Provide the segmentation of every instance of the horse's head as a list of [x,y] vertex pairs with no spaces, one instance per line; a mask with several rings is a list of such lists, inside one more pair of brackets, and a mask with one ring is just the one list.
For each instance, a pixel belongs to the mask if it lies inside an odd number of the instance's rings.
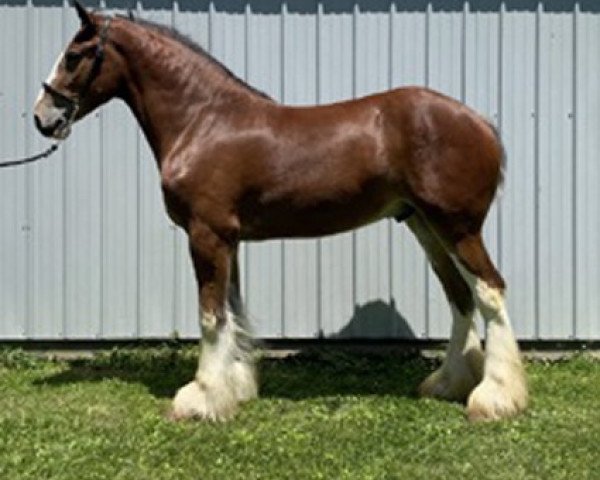
[[44,83],[34,107],[34,117],[37,128],[45,136],[63,139],[70,134],[71,124],[114,96],[118,90],[121,80],[116,60],[116,51],[108,46],[108,38],[110,34],[110,18],[105,17],[88,12],[75,0],[74,4],[81,21],[81,27],[63,52],[59,56],[48,78]]

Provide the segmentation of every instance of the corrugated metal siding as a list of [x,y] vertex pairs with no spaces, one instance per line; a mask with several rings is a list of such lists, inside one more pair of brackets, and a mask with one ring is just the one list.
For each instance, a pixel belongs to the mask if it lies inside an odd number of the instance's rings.
[[[288,104],[325,103],[408,84],[429,85],[469,104],[497,124],[507,149],[508,165],[503,193],[492,209],[485,228],[486,241],[509,286],[509,306],[518,336],[523,339],[600,339],[600,101],[600,5],[595,1],[396,0],[289,0],[137,1],[114,0],[95,4],[118,12],[132,5],[139,16],[173,26],[193,38],[247,82]],[[162,206],[157,173],[150,151],[126,107],[116,101],[81,122],[56,156],[35,166],[0,171],[0,338],[71,339],[197,336],[197,298],[184,236],[169,223]],[[415,240],[404,226],[385,221],[357,231],[319,240],[267,242],[242,246],[241,257],[243,288],[257,334],[264,337],[365,337],[436,338],[448,336],[450,318],[446,299]],[[13,157],[41,150],[47,144],[31,126],[31,106],[58,53],[74,33],[78,20],[66,1],[0,0],[0,156]]]

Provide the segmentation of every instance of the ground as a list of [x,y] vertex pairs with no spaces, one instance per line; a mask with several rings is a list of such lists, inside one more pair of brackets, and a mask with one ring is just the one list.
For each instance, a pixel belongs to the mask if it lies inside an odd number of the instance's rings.
[[194,373],[195,357],[192,350],[165,348],[118,350],[93,358],[65,361],[40,360],[16,350],[0,350],[0,478],[53,479],[332,479],[593,479],[600,479],[600,361],[582,353],[568,360],[527,362],[532,402],[529,411],[518,419],[489,424],[470,424],[465,420],[463,405],[415,398],[414,392],[420,380],[436,367],[438,361],[417,355],[383,355],[314,351],[283,359],[261,360],[261,398],[246,405],[234,420],[225,424],[168,421],[166,415],[171,395]]

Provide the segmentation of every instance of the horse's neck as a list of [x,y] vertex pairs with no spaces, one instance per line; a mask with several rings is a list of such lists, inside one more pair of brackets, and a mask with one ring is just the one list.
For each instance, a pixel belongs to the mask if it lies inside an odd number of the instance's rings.
[[122,49],[125,53],[128,71],[125,90],[122,96],[136,117],[159,163],[174,149],[182,132],[187,131],[192,125],[200,131],[204,119],[208,117],[207,113],[218,98],[220,102],[229,95],[239,95],[238,87],[227,81],[226,74],[214,66],[209,59],[195,53],[185,46],[170,38],[143,38],[152,34],[146,30],[138,27],[133,33],[123,28]]

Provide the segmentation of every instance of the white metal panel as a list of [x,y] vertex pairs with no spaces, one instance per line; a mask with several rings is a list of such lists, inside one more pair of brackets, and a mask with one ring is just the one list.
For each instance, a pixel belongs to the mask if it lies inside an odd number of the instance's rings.
[[246,50],[245,46],[246,42],[246,23],[247,19],[246,4],[243,0],[216,0],[209,5],[210,25],[210,48],[211,54],[224,64],[235,74],[241,78],[245,78],[247,66]]
[[536,167],[537,103],[536,97],[537,85],[536,62],[537,55],[536,2],[532,1],[523,10],[507,8],[501,11],[501,79],[500,130],[506,151],[506,164],[505,179],[501,194],[502,211],[501,242],[501,259],[502,273],[507,283],[508,308],[516,332],[522,338],[532,338],[535,334],[535,321],[537,313],[537,282],[536,239],[537,197]]
[[[66,190],[65,178],[66,172],[67,151],[63,148],[51,161],[39,163],[30,167],[28,189],[28,213],[30,221],[31,235],[28,267],[30,280],[28,298],[29,313],[27,318],[26,335],[35,338],[59,338],[66,337],[66,308],[65,304],[66,266],[65,198]],[[31,113],[31,106],[39,91],[41,81],[47,78],[56,59],[66,43],[63,21],[64,12],[61,4],[31,7],[28,12],[28,52],[26,61],[30,62],[26,80],[27,90],[27,109]],[[48,141],[39,135],[31,123],[27,123],[29,148],[29,152],[39,151],[48,146]]]
[[600,56],[597,49],[600,44],[600,3],[591,1],[581,2],[574,24],[576,28],[575,84],[575,170],[576,242],[575,285],[576,303],[574,333],[574,338],[600,338],[600,163],[599,159],[600,145]]
[[539,105],[538,169],[539,187],[539,232],[537,248],[539,267],[539,336],[545,338],[570,338],[572,333],[574,306],[574,249],[572,228],[574,215],[573,206],[573,112],[573,10],[544,11],[554,5],[542,5],[539,13],[539,81],[538,85]]
[[[28,247],[30,236],[27,211],[28,194],[27,190],[29,170],[24,168],[2,170],[0,177],[0,338],[19,338],[25,336],[29,302],[28,293]],[[29,153],[27,127],[31,122],[31,117],[24,107],[28,98],[26,81],[28,65],[22,60],[27,58],[28,10],[26,4],[14,5],[0,4],[0,56],[3,66],[0,71],[0,155],[14,158]]]
[[102,265],[102,298],[100,332],[101,337],[118,338],[136,335],[138,312],[138,193],[139,166],[138,161],[138,132],[132,115],[124,103],[119,101],[103,107],[101,115],[102,151],[102,184],[101,188],[102,208]]
[[[600,5],[590,0],[496,2],[492,0],[374,1],[148,0],[136,3],[113,0],[101,4],[122,11],[131,4],[141,16],[176,27],[209,50],[237,75],[279,100],[294,104],[326,103],[406,84],[428,85],[469,104],[498,126],[508,153],[506,179],[501,200],[493,207],[485,227],[485,241],[508,283],[509,310],[520,338],[599,338],[600,233],[597,155],[600,102],[597,87],[600,63],[595,47],[600,39]],[[0,173],[0,336],[14,338],[97,338],[198,336],[197,297],[185,236],[165,216],[154,159],[131,116],[122,105],[109,105],[80,123],[59,153],[42,164]],[[411,234],[401,225],[383,222],[358,231],[316,241],[274,241],[242,246],[243,288],[258,335],[271,337],[357,336],[446,337],[449,330],[449,309],[443,292]],[[0,74],[0,152],[3,157],[36,152],[48,146],[31,125],[31,107],[41,82],[78,24],[73,10],[62,0],[36,2],[0,1],[0,59],[6,67]]]

